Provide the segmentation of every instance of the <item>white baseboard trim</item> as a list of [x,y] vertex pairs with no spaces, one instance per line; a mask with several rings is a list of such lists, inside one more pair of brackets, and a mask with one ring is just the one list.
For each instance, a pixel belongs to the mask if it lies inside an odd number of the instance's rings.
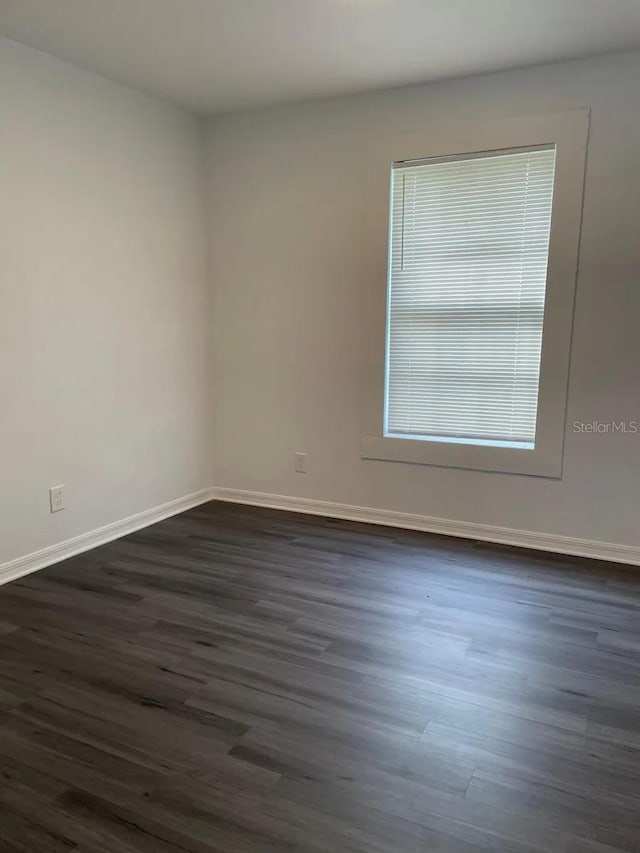
[[349,520],[509,545],[526,548],[640,566],[640,547],[479,524],[332,502],[219,487],[212,487],[176,499],[0,565],[0,585],[109,542],[212,500],[218,500]]
[[272,508],[421,531],[438,534],[510,545],[525,548],[640,566],[640,547],[522,530],[412,514],[324,501],[226,488],[215,488],[211,491],[218,500]]
[[92,549],[209,501],[216,497],[213,489],[207,488],[168,502],[56,544],[44,548],[0,565],[0,585],[68,558]]

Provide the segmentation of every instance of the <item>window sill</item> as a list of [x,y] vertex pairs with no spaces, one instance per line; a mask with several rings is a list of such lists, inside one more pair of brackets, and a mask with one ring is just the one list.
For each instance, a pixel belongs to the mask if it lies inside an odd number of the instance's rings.
[[361,458],[366,459],[457,468],[490,472],[498,472],[561,479],[562,474],[562,455],[538,448],[528,449],[448,442],[410,439],[363,435],[361,439]]

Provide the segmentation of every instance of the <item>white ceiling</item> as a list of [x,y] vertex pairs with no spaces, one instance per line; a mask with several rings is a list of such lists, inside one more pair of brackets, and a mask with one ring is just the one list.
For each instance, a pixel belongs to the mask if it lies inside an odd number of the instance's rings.
[[0,33],[204,114],[259,105],[355,92],[640,47],[640,0],[0,0]]

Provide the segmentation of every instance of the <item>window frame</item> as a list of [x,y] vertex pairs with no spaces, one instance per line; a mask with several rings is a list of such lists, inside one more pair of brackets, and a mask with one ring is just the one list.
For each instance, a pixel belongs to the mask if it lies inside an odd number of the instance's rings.
[[[364,313],[367,349],[363,389],[364,424],[361,439],[361,458],[367,459],[561,478],[566,418],[570,356],[590,113],[589,108],[554,114],[444,126],[435,123],[413,133],[392,135],[377,140],[369,146],[366,162],[366,237],[367,281],[371,288]],[[536,440],[534,449],[383,436],[387,339],[388,271],[392,162],[463,155],[546,145],[556,146],[556,163],[543,328]]]

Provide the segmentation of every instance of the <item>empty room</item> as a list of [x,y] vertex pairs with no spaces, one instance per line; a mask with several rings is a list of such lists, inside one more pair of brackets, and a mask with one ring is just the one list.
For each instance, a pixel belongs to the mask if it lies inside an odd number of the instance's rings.
[[0,0],[0,853],[640,853],[640,3],[631,0]]

